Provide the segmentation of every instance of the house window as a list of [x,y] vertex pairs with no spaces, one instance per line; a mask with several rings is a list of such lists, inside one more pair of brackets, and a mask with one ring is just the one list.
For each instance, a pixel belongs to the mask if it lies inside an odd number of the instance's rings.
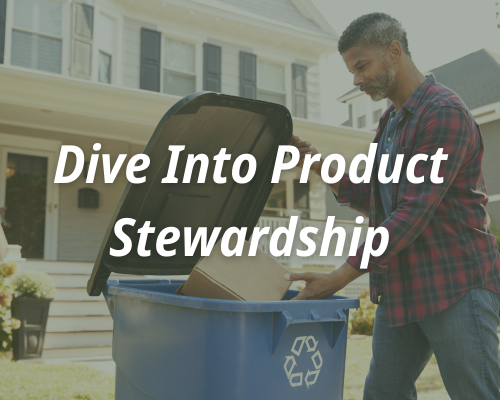
[[12,33],[12,41],[11,64],[14,65],[56,73],[61,73],[62,47],[62,2],[51,0],[14,0],[14,17]]
[[309,219],[310,213],[309,197],[309,193],[310,187],[309,182],[301,183],[298,179],[294,181],[294,208],[298,210],[302,211],[301,218]]
[[380,119],[382,114],[382,110],[380,109],[373,112],[373,121],[374,123],[378,123]]
[[274,184],[273,188],[262,213],[263,216],[284,216],[286,209],[287,204],[286,199],[286,181],[279,181],[278,183]]
[[364,128],[366,125],[366,118],[364,115],[360,117],[359,116],[357,120],[358,122],[358,128]]
[[99,51],[99,71],[98,69],[99,77],[98,75],[99,82],[107,83],[111,83],[111,65],[112,59],[111,55],[107,54],[102,51]]
[[99,82],[108,83],[112,83],[113,52],[115,48],[114,44],[115,34],[115,21],[107,16],[99,13],[98,18],[99,39],[97,43],[99,47],[98,64],[98,78]]
[[259,60],[258,64],[257,95],[258,100],[262,100],[279,104],[286,105],[285,80],[285,70],[283,65],[263,60]]
[[196,91],[195,58],[195,45],[177,40],[164,38],[163,71],[163,92],[174,95],[185,96]]

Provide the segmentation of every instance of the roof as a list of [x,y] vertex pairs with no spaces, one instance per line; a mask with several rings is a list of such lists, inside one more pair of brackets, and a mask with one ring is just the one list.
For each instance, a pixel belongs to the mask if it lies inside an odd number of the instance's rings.
[[338,101],[345,102],[345,100],[343,100],[344,97],[349,95],[355,92],[356,92],[360,91],[359,87],[354,87],[354,88],[347,92],[337,99]]
[[434,74],[436,81],[446,86],[456,92],[471,110],[500,101],[500,56],[485,49],[482,49],[474,53],[468,55],[430,71]]
[[309,0],[251,0],[220,0],[221,2],[233,5],[249,12],[286,23],[297,27],[318,33],[326,33],[338,39],[337,35],[333,29]]
[[[439,67],[429,71],[434,74],[436,81],[446,86],[456,92],[471,110],[500,101],[500,55],[484,49],[478,51],[470,54]],[[350,98],[353,93],[359,91],[359,87],[355,87],[337,99],[343,103]]]

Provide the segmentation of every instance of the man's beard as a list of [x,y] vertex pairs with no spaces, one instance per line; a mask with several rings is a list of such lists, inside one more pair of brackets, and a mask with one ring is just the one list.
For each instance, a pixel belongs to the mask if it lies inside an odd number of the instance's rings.
[[394,82],[395,78],[395,70],[389,65],[387,65],[387,70],[383,71],[376,77],[377,85],[372,83],[368,83],[360,87],[361,91],[365,91],[373,87],[373,92],[369,94],[371,98],[375,103],[387,97],[388,87]]

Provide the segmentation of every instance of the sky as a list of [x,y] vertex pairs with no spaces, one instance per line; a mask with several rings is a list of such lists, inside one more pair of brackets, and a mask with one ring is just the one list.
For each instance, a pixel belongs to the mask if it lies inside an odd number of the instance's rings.
[[[417,67],[423,73],[484,48],[500,55],[500,29],[496,28],[500,21],[500,17],[496,18],[495,14],[500,11],[500,5],[494,6],[499,0],[422,0],[417,1],[399,0],[311,0],[336,32],[340,36],[349,23],[361,15],[373,12],[384,12],[399,20],[406,30],[412,58]],[[320,68],[322,87],[322,123],[338,125],[349,119],[347,106],[335,100],[353,88],[353,76],[347,70],[339,53],[335,52],[321,61]]]

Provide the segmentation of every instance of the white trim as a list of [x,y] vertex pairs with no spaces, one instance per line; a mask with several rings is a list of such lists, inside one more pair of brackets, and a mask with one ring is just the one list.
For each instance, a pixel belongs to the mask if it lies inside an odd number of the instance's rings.
[[[62,141],[46,139],[42,139],[33,137],[14,135],[10,134],[0,133],[0,146],[20,147],[25,148],[50,152],[54,152],[59,153],[62,145]],[[2,176],[0,173],[0,178]]]
[[339,41],[339,36],[319,11],[310,0],[290,0],[291,2],[305,17],[314,22],[323,30],[328,33],[332,35]]
[[482,124],[494,121],[500,119],[500,102],[496,102],[471,110],[471,112],[475,119],[478,124]]
[[10,65],[11,57],[12,32],[14,16],[14,1],[7,1],[6,8],[5,34],[4,51],[4,65]]
[[[148,139],[142,140],[137,140],[125,138],[119,134],[115,135],[107,134],[97,133],[90,131],[75,129],[63,128],[47,125],[34,124],[27,122],[21,122],[12,120],[4,119],[0,119],[0,124],[30,128],[41,130],[47,130],[52,132],[56,132],[68,134],[75,134],[84,136],[88,137],[99,138],[103,138],[113,140],[121,141],[133,144],[143,145],[147,144]],[[150,125],[154,127],[154,123]]]
[[195,66],[196,78],[196,91],[202,91],[203,89],[203,41],[201,41],[195,45],[195,56],[196,62]]
[[[94,4],[94,24],[92,50],[92,61],[91,80],[97,82],[105,84],[117,85],[120,81],[121,65],[121,43],[123,40],[123,34],[122,30],[119,30],[119,14],[108,10],[108,8],[102,6],[102,4]],[[100,34],[102,34],[101,26],[99,24],[101,14],[114,22],[113,31],[113,52],[110,54],[100,48],[99,44]],[[102,52],[111,56],[111,82],[107,83],[99,82],[99,52]]]
[[[59,204],[59,184],[54,183],[52,178],[55,174],[56,165],[58,156],[62,142],[53,140],[49,140],[30,137],[24,137],[13,135],[0,133],[0,171],[6,171],[7,165],[7,156],[9,152],[14,153],[45,157],[48,159],[47,174],[46,210],[45,221],[44,248],[44,260],[57,260],[58,250]],[[5,173],[0,173],[0,206],[5,206],[6,186],[6,182]]]
[[490,203],[493,202],[500,201],[500,194],[498,194],[489,196],[488,197]]
[[[104,133],[87,130],[83,127],[69,128],[58,126],[52,127],[50,122],[36,125],[21,119],[7,118],[1,121],[12,125],[30,127],[57,132],[78,134],[94,137],[103,137],[142,145],[147,142],[153,129],[164,114],[181,97],[137,89],[120,87],[74,78],[57,76],[33,70],[28,71],[10,67],[0,66],[0,108],[3,103],[16,106],[40,108],[83,116],[103,118],[107,121],[116,123],[116,129],[112,129],[112,124]],[[352,141],[352,148],[358,152],[358,143],[361,147],[361,151],[368,150],[368,145],[373,139],[373,133],[343,126],[331,126],[294,117],[294,130],[299,129],[325,138],[326,148],[332,148],[332,152],[338,152],[341,147]],[[125,134],[122,130],[123,123],[135,123],[143,130]],[[287,72],[292,69],[287,67]]]
[[[326,39],[330,45],[337,46],[338,37],[326,32],[319,32],[297,27],[297,26],[249,12],[235,6],[216,0],[191,0],[190,8],[203,12],[221,15],[230,19],[245,23],[252,24],[266,28],[271,25],[276,29],[285,33],[300,33],[305,36],[309,37],[309,35],[315,36],[317,41],[320,39]],[[167,3],[175,4],[186,8],[186,2],[181,0],[166,0]]]

